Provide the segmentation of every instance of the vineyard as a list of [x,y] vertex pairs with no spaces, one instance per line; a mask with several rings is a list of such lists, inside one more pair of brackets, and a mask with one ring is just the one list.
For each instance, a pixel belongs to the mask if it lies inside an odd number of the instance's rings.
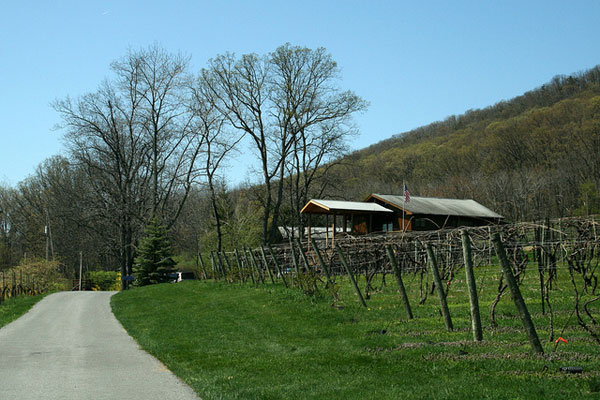
[[0,304],[10,298],[15,298],[21,296],[34,296],[56,290],[65,290],[68,286],[64,277],[59,271],[59,261],[48,261],[41,259],[34,259],[32,260],[23,260],[21,264],[0,273]]
[[[299,288],[307,295],[323,294],[331,296],[332,306],[341,301],[343,281],[349,280],[357,302],[368,308],[376,296],[391,286],[398,290],[404,311],[403,317],[410,319],[420,317],[412,309],[429,301],[439,301],[439,309],[448,332],[454,329],[450,310],[470,309],[473,339],[482,341],[481,315],[486,313],[490,328],[499,328],[497,307],[503,297],[513,300],[533,350],[539,353],[544,352],[527,305],[535,307],[537,321],[541,321],[550,341],[555,343],[565,330],[577,327],[591,340],[600,345],[600,324],[598,278],[600,221],[590,217],[440,231],[393,233],[378,235],[336,237],[335,245],[295,240],[284,246],[237,250],[231,253],[210,253],[210,262],[200,259],[200,276],[205,279],[212,278],[233,283],[252,283],[256,285],[282,284]],[[471,304],[452,304],[454,291],[466,291]],[[486,309],[480,309],[478,298],[482,296]],[[527,295],[526,302],[520,292],[523,287]],[[410,283],[407,291],[404,280]],[[537,317],[538,310],[543,318]]]

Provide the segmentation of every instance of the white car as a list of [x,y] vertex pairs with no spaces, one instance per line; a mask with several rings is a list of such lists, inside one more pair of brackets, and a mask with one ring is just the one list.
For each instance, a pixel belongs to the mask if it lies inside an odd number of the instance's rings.
[[185,272],[177,271],[179,272],[174,272],[169,274],[172,283],[176,283],[181,282],[185,280],[195,280],[196,278],[193,272]]

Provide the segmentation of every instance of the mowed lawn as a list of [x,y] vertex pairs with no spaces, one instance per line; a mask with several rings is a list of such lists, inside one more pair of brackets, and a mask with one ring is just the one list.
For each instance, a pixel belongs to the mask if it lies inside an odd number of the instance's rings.
[[[297,289],[286,289],[278,285],[259,286],[195,281],[138,288],[117,294],[112,299],[113,311],[128,332],[147,350],[187,383],[204,399],[422,399],[549,399],[600,398],[600,347],[579,327],[571,314],[572,306],[566,281],[559,284],[553,293],[555,339],[559,333],[570,342],[561,342],[556,350],[549,340],[549,315],[542,315],[534,281],[523,284],[525,295],[546,353],[542,356],[532,354],[525,333],[509,295],[504,296],[497,309],[498,328],[492,328],[488,321],[489,306],[496,293],[495,278],[481,291],[481,311],[484,328],[484,341],[476,344],[472,339],[468,299],[463,281],[455,280],[448,296],[455,330],[447,333],[440,313],[438,299],[431,293],[424,305],[419,305],[418,278],[406,281],[416,319],[407,320],[394,280],[389,275],[387,285],[376,284],[381,289],[368,300],[369,309],[361,307],[349,284],[342,281],[338,299],[333,306],[330,295],[307,296]],[[584,373],[572,374],[561,372],[560,367],[581,366]]]
[[48,294],[42,294],[35,296],[20,296],[13,298],[8,298],[0,304],[0,328],[15,320],[27,312],[40,300]]

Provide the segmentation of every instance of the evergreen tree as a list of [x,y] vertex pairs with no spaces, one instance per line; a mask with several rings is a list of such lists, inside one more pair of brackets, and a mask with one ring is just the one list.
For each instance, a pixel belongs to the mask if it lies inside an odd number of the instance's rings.
[[174,264],[176,264],[172,258],[172,252],[170,243],[165,229],[160,223],[157,218],[153,218],[147,227],[145,232],[145,236],[140,242],[138,249],[138,255],[135,260],[134,271],[136,278],[136,284],[141,286],[159,283],[168,282],[169,278],[169,273],[173,271]]

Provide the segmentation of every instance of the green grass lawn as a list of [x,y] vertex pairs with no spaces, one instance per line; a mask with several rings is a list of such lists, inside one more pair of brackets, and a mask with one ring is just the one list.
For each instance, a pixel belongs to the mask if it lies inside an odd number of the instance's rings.
[[10,298],[0,303],[0,328],[17,319],[28,311],[47,294],[41,294],[43,295],[31,296],[19,296],[15,298]]
[[[405,277],[415,319],[407,320],[392,276],[368,301],[369,309],[362,308],[347,281],[340,284],[340,299],[332,306],[332,298],[326,295],[307,297],[298,290],[269,285],[257,287],[208,282],[188,282],[139,288],[117,294],[112,299],[113,311],[126,329],[145,349],[158,358],[205,399],[513,399],[548,399],[600,398],[600,347],[571,319],[571,292],[566,279],[555,285],[553,297],[555,339],[566,325],[563,335],[570,343],[561,343],[555,352],[549,338],[549,316],[542,314],[534,273],[523,285],[524,294],[546,353],[542,356],[533,354],[511,298],[506,294],[497,309],[498,328],[492,328],[488,321],[489,306],[496,293],[498,268],[487,274],[482,270],[477,271],[485,341],[473,343],[466,285],[460,278],[453,281],[448,298],[455,328],[454,332],[446,332],[435,295],[430,295],[424,305],[418,305],[418,277]],[[558,370],[565,365],[583,367],[583,374],[566,374]]]

